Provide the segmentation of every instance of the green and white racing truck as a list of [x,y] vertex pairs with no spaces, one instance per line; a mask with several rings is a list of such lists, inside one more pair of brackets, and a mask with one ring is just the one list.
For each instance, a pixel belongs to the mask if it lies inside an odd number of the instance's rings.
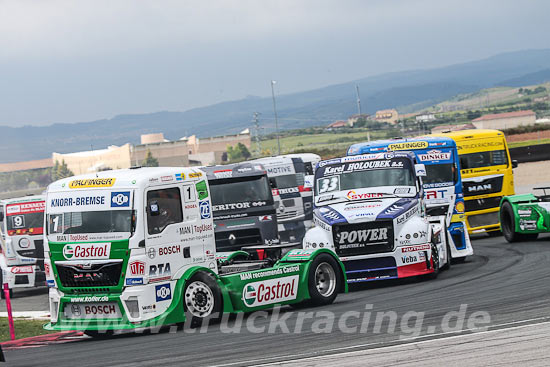
[[500,222],[501,230],[506,240],[511,243],[514,242],[535,240],[539,233],[545,233],[550,232],[550,187],[541,187],[534,190],[542,190],[542,195],[536,196],[533,194],[522,194],[503,197],[500,203]]
[[251,260],[245,252],[225,253],[223,257],[217,258],[209,184],[204,172],[194,168],[136,168],[72,177],[52,183],[46,193],[46,229],[44,245],[47,263],[51,322],[44,326],[49,330],[83,330],[87,335],[96,336],[104,330],[134,329],[182,323],[187,320],[200,321],[226,313],[246,312],[264,309],[279,305],[304,303],[320,305],[332,303],[338,293],[347,291],[343,265],[332,251],[325,249],[308,250],[295,249],[278,258],[276,249],[262,260]]

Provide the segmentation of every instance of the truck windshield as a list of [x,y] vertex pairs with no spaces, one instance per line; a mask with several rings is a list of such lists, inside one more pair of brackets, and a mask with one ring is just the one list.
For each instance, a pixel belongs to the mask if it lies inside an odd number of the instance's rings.
[[44,212],[37,212],[35,213],[29,213],[23,214],[11,215],[7,217],[7,229],[9,232],[13,230],[24,229],[38,228],[42,228],[43,224]]
[[415,186],[415,180],[411,170],[402,168],[390,168],[385,169],[358,171],[345,173],[335,176],[318,178],[315,186],[316,194],[322,194],[330,192],[355,189],[390,186]]
[[48,234],[85,234],[90,233],[133,232],[133,210],[117,210],[115,211],[100,211],[78,212],[70,212],[59,214],[52,214],[48,215]]
[[499,165],[508,165],[506,150],[496,150],[494,151],[488,151],[465,154],[460,155],[460,159],[461,169],[469,169],[492,166]]
[[430,184],[445,183],[454,184],[457,177],[454,173],[454,166],[451,162],[446,164],[435,164],[425,165],[426,171],[426,175],[423,179],[423,184]]
[[252,176],[250,177],[245,177],[211,180],[210,183],[211,189],[212,203],[214,206],[218,205],[245,202],[251,202],[264,201],[268,203],[272,202],[271,190],[266,176]]
[[302,173],[296,173],[298,174],[279,176],[273,177],[272,179],[274,182],[276,188],[287,188],[296,187],[304,185],[304,174]]

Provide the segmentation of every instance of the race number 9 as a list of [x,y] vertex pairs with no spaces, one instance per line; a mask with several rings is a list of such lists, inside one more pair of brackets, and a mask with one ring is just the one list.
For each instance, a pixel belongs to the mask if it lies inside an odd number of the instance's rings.
[[322,178],[317,181],[318,187],[318,193],[320,194],[328,192],[331,192],[339,189],[339,176],[334,176],[332,177],[326,178]]
[[13,227],[16,228],[23,228],[24,226],[24,216],[20,215],[18,216],[14,216],[12,220],[13,220]]

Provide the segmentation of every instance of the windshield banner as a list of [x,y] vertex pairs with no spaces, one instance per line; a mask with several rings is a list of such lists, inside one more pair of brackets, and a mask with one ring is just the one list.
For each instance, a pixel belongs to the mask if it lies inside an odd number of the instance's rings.
[[53,193],[49,193],[47,199],[47,209],[48,213],[57,213],[77,211],[93,211],[116,210],[118,209],[127,210],[132,207],[130,191],[117,191],[96,190],[92,191],[62,192]]
[[44,211],[45,207],[45,202],[41,201],[36,202],[20,203],[14,204],[10,204],[6,206],[6,212],[7,216],[26,214],[33,213],[39,213]]

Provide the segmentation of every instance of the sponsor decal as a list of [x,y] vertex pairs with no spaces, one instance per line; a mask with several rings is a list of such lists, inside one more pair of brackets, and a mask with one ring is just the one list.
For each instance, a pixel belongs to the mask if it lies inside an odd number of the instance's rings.
[[253,168],[251,167],[242,167],[244,168],[239,168],[238,167],[237,172],[242,173],[248,172],[253,170]]
[[154,265],[150,265],[149,270],[149,281],[151,282],[158,281],[167,280],[171,278],[171,274],[170,263],[159,263],[161,264]]
[[198,207],[196,203],[191,203],[193,204],[187,204],[185,205],[185,209],[189,210],[190,209],[194,209]]
[[155,248],[152,247],[147,250],[147,255],[150,259],[154,259],[156,256],[156,252]]
[[29,266],[15,266],[11,268],[11,273],[16,274],[32,274],[34,269],[33,270],[33,266],[27,265]]
[[373,228],[375,229],[370,229],[347,231],[341,231],[337,236],[339,239],[339,244],[350,243],[355,243],[357,242],[362,243],[376,241],[387,240],[388,238],[387,228]]
[[188,174],[189,178],[197,178],[202,177],[202,173],[200,172],[193,172]]
[[457,146],[458,151],[459,150],[464,149],[475,149],[480,148],[495,147],[499,147],[504,145],[503,140],[498,140],[500,141],[492,142],[484,142],[468,144],[461,144]]
[[[240,274],[240,279],[242,280],[259,279],[272,276],[279,275],[294,273],[299,271],[300,269],[299,265],[293,265],[291,266],[282,267],[265,271],[257,272],[249,272]],[[304,256],[304,254],[299,255],[294,256]]]
[[418,262],[418,258],[417,257],[413,255],[408,255],[410,256],[402,256],[401,259],[403,264],[407,264],[414,263]]
[[108,296],[85,296],[81,297],[75,297],[70,299],[71,302],[77,303],[81,303],[100,302],[104,302],[108,301]]
[[198,201],[206,199],[208,197],[208,193],[206,181],[201,181],[195,184],[198,195]]
[[354,210],[369,209],[381,207],[383,205],[380,203],[366,203],[362,204],[355,204],[347,205],[344,209],[344,211]]
[[407,142],[388,144],[388,149],[393,151],[400,150],[406,150],[423,149],[427,148],[429,145],[427,141],[417,141],[415,142]]
[[[109,303],[111,304],[97,305],[87,305],[83,306],[85,315],[91,315],[95,316],[104,315],[108,315],[117,314],[117,310],[115,304],[113,303]],[[81,311],[80,310],[77,312],[72,312],[76,315],[79,315]],[[75,306],[80,308],[77,304]]]
[[530,217],[532,213],[532,211],[529,207],[528,209],[518,209],[518,215],[521,217]]
[[130,262],[129,266],[130,268],[130,274],[133,275],[142,275],[142,277],[145,273],[145,262],[137,260],[138,261],[134,261]]
[[394,194],[399,195],[407,194],[411,193],[411,188],[409,187],[399,187],[401,188],[397,188],[394,190]]
[[421,251],[430,250],[431,248],[432,247],[428,244],[424,244],[422,245],[418,245],[412,246],[402,247],[401,251],[402,253],[411,252]]
[[264,206],[268,203],[264,201],[259,201],[257,202],[249,202],[233,203],[225,204],[213,205],[212,208],[215,211],[233,210],[238,209],[246,209],[251,207],[255,207]]
[[267,168],[267,172],[272,175],[284,174],[289,173],[294,173],[292,167],[293,166],[277,166],[279,167],[275,167]]
[[143,285],[144,283],[144,282],[143,278],[139,277],[137,278],[127,278],[126,281],[126,285],[128,286],[139,285]]
[[314,225],[318,226],[325,230],[325,231],[330,232],[331,230],[331,229],[330,225],[329,225],[320,219],[316,216],[315,217],[314,215],[313,220]]
[[445,194],[447,193],[447,190],[443,189],[441,190],[432,190],[426,191],[425,196],[425,197],[427,200],[434,199],[442,199],[446,198]]
[[175,179],[171,176],[161,176],[161,181],[163,182],[167,182],[172,181]]
[[397,224],[401,224],[408,220],[411,217],[418,212],[418,207],[416,206],[404,214],[397,218],[396,222]]
[[278,189],[279,194],[284,194],[299,193],[300,191],[298,187],[292,187],[288,188],[284,188]]
[[429,151],[424,154],[418,154],[419,159],[422,161],[431,161],[448,160],[452,157],[450,152],[443,152],[439,150],[434,150]]
[[201,219],[207,219],[211,218],[211,212],[210,205],[208,201],[204,201],[199,203],[200,213]]
[[143,314],[152,313],[156,311],[156,304],[153,304],[149,305],[144,305],[141,307],[142,311]]
[[55,287],[55,281],[53,280],[47,280],[46,282],[48,287],[52,288]]
[[520,229],[523,230],[537,230],[537,225],[535,220],[524,220],[520,219]]
[[296,299],[297,297],[299,276],[295,274],[294,276],[290,276],[249,283],[244,286],[242,295],[244,303],[249,307],[254,307],[282,302]]
[[44,264],[44,268],[45,274],[46,276],[50,276],[50,264],[46,262]]
[[214,176],[219,179],[227,178],[231,178],[232,176],[232,170],[230,169],[227,169],[223,170],[217,170],[213,172]]
[[270,215],[263,215],[265,216],[259,216],[258,219],[260,222],[270,221],[272,220],[272,216]]
[[423,188],[427,189],[430,188],[450,187],[456,185],[452,182],[443,182],[441,183],[437,183],[423,184]]
[[45,210],[45,202],[42,201],[38,202],[23,203],[15,204],[11,204],[6,206],[6,214],[7,216],[19,214],[24,214],[42,212]]
[[106,204],[105,196],[86,196],[82,197],[58,198],[51,199],[50,204],[51,208],[59,207],[82,206],[98,206]]
[[63,255],[67,260],[90,259],[108,259],[110,255],[110,243],[91,243],[89,244],[66,244],[63,248]]
[[168,283],[165,284],[155,285],[155,291],[156,301],[158,302],[163,301],[170,300],[172,296],[171,293],[171,285]]
[[359,193],[359,194],[355,191],[353,190],[349,190],[346,195],[348,199],[355,200],[365,199],[372,198],[380,198],[384,196],[384,194],[380,193]]
[[73,189],[84,188],[112,187],[115,183],[116,179],[114,178],[94,178],[92,179],[82,179],[74,180],[69,182],[69,188]]
[[159,256],[170,255],[174,254],[181,253],[181,249],[180,245],[170,245],[172,246],[167,246],[159,247],[158,250],[158,254]]
[[183,173],[178,173],[176,174],[175,175],[176,181],[181,181],[185,180],[185,174]]
[[111,207],[129,207],[130,203],[130,193],[131,192],[128,191],[124,192],[112,192],[111,195]]

